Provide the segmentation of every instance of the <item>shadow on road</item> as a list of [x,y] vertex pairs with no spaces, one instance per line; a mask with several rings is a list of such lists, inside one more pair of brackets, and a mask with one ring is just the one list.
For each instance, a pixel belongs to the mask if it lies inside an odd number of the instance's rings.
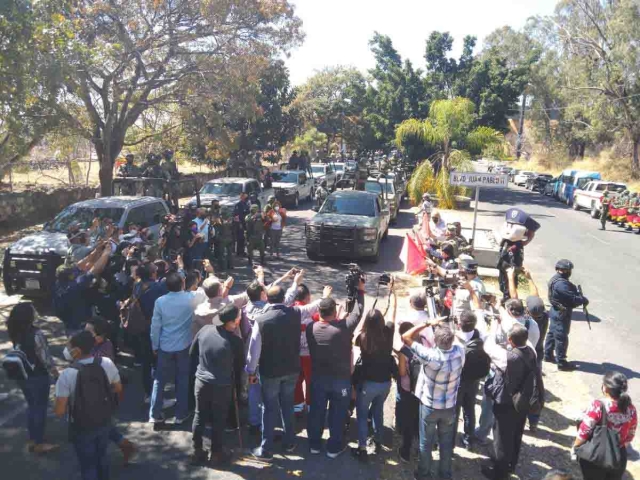
[[573,363],[577,371],[599,375],[603,375],[609,371],[616,371],[624,374],[629,379],[640,378],[640,373],[629,368],[608,362],[596,363],[580,360],[574,360]]

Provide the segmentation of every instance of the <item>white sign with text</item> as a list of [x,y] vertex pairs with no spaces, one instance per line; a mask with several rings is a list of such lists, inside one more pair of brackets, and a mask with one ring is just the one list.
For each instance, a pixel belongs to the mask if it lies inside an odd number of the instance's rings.
[[504,174],[498,174],[474,172],[450,172],[450,185],[470,187],[493,188],[508,188],[508,175]]

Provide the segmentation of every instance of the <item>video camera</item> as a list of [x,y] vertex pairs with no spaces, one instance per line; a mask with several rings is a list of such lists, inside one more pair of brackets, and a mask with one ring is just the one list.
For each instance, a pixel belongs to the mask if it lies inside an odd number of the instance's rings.
[[345,284],[347,291],[347,299],[350,304],[354,302],[357,296],[358,286],[360,280],[366,280],[366,274],[357,264],[353,263],[348,265],[349,269],[345,277]]

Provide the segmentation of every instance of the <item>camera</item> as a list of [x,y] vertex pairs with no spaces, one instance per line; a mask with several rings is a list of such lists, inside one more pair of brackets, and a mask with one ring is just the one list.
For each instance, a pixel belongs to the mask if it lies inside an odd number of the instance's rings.
[[378,284],[381,285],[390,285],[392,279],[390,274],[386,272],[382,273],[384,274],[381,274],[378,280]]
[[349,269],[345,277],[345,283],[347,291],[347,297],[349,302],[350,302],[356,299],[358,287],[359,282],[366,279],[366,275],[357,264],[349,264]]

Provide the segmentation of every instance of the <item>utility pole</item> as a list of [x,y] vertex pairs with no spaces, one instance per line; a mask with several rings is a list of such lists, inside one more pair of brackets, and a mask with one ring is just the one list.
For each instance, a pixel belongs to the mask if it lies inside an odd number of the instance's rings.
[[527,96],[524,91],[522,95],[522,100],[520,112],[520,116],[518,128],[518,134],[516,144],[516,157],[518,161],[521,156],[523,147],[524,139],[523,140],[524,132],[524,126],[525,112]]

